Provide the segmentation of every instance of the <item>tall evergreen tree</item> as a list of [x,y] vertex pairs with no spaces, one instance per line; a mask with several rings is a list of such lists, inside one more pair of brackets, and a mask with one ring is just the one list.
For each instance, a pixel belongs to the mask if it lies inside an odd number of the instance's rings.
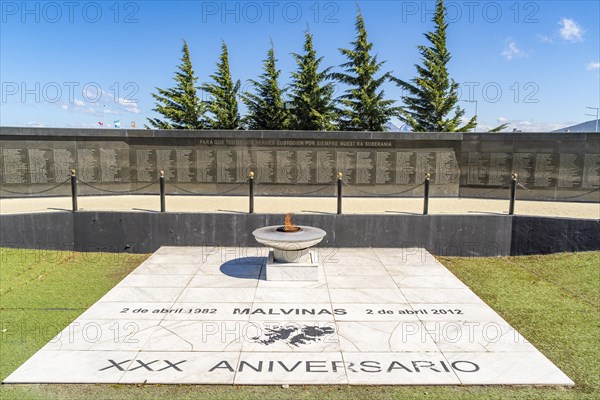
[[276,61],[273,44],[268,52],[267,58],[263,62],[264,73],[260,75],[260,81],[249,80],[254,89],[255,93],[246,93],[243,98],[244,103],[248,106],[248,113],[245,119],[245,124],[248,129],[263,130],[284,130],[289,128],[289,112],[286,108],[283,98],[283,92],[279,85],[278,80],[281,71],[276,69]]
[[211,129],[224,129],[235,130],[240,128],[240,116],[238,108],[237,93],[240,87],[240,81],[233,82],[230,71],[228,55],[228,50],[226,45],[223,41],[222,46],[222,51],[215,74],[210,76],[215,83],[205,84],[203,88],[207,93],[211,95],[211,99],[207,100],[207,108],[211,115],[208,119],[208,124]]
[[[163,119],[157,118],[147,118],[152,128],[163,129],[205,129],[204,112],[204,105],[198,94],[196,84],[198,78],[195,75],[192,64],[187,43],[184,41],[181,60],[182,62],[179,66],[174,79],[176,83],[175,87],[168,89],[164,89],[156,88],[158,94],[152,94],[156,102],[156,107],[152,110],[162,115]],[[150,128],[147,124],[145,128]]]
[[313,43],[313,37],[310,33],[305,32],[304,54],[291,53],[298,66],[297,72],[292,72],[291,93],[291,117],[290,128],[296,130],[332,130],[336,129],[334,122],[336,118],[336,110],[333,98],[335,88],[332,82],[325,83],[329,78],[331,67],[319,71],[319,67],[324,57],[317,58]]
[[[445,19],[446,8],[443,0],[437,0],[435,14],[433,19],[435,30],[424,35],[432,45],[428,47],[423,45],[417,46],[422,58],[423,66],[415,65],[418,75],[409,82],[396,79],[397,84],[409,94],[402,97],[404,104],[399,118],[417,132],[468,132],[476,126],[477,122],[476,116],[472,118],[464,125],[460,125],[465,112],[461,107],[457,105],[459,100],[458,93],[459,84],[449,77],[447,65],[451,59],[451,55],[446,46],[446,32],[448,25]],[[454,112],[452,116],[448,115]]]
[[381,131],[385,129],[385,125],[391,117],[397,115],[399,109],[393,106],[394,100],[384,100],[384,91],[380,88],[385,82],[391,79],[391,74],[387,72],[378,77],[376,77],[385,61],[379,62],[376,55],[372,57],[370,53],[373,47],[372,43],[368,41],[367,33],[363,17],[359,7],[356,22],[357,37],[351,44],[353,49],[340,49],[341,53],[349,60],[340,66],[346,72],[331,74],[334,78],[350,87],[340,98],[340,103],[345,107],[341,110],[340,127],[345,130],[366,131]]

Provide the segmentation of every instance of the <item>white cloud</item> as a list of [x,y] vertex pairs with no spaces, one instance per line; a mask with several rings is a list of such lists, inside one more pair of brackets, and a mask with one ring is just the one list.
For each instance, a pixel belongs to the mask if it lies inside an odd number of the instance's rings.
[[553,39],[545,35],[538,34],[537,37],[539,41],[543,43],[552,44],[554,43]]
[[29,122],[24,125],[27,127],[45,127],[45,125],[39,122]]
[[503,132],[511,132],[516,129],[516,130],[526,132],[549,132],[575,124],[573,121],[559,122],[528,120],[515,120],[504,117],[499,117],[496,124],[494,125],[483,123],[479,125],[477,130],[480,132],[484,132],[497,126],[506,123],[510,125]]
[[563,18],[558,22],[561,27],[559,31],[561,37],[565,40],[571,42],[579,42],[583,40],[583,36],[584,32],[580,25],[574,20],[570,18]]
[[90,103],[95,103],[102,99],[103,97],[104,96],[108,94],[107,92],[103,91],[100,87],[96,85],[89,84],[85,86],[84,85],[84,90],[83,95],[85,100]]
[[130,100],[122,98],[118,98],[116,102],[118,104],[123,107],[127,111],[131,113],[138,114],[142,113],[141,112],[138,106],[138,102],[135,100]]
[[142,113],[137,100],[122,98],[115,98],[113,94],[107,91],[104,91],[97,86],[89,85],[83,94],[83,100],[79,99],[75,99],[70,103],[59,105],[62,110],[72,113],[88,115],[93,115],[100,118],[109,115],[118,116],[128,114],[133,114],[138,115]]
[[509,61],[515,58],[521,58],[526,56],[526,53],[518,47],[518,46],[515,41],[510,40],[508,43],[506,48],[502,51],[501,55],[505,57]]
[[587,70],[593,70],[600,69],[600,62],[591,62],[586,65]]

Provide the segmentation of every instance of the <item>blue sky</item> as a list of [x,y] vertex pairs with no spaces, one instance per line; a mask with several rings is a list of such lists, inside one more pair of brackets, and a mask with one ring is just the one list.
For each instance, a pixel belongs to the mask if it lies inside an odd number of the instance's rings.
[[[243,83],[260,75],[262,61],[273,39],[284,85],[295,65],[289,53],[300,52],[307,28],[314,34],[316,50],[325,57],[324,64],[336,66],[345,61],[338,50],[354,39],[355,1],[125,1],[121,2],[107,1],[43,2],[1,1],[0,70],[2,89],[0,124],[4,126],[96,127],[101,120],[107,125],[118,119],[125,128],[134,120],[141,129],[147,117],[153,116],[151,92],[157,87],[169,87],[181,55],[182,39],[187,40],[196,72],[201,82],[206,82],[214,71],[222,39],[228,44],[233,75]],[[600,107],[600,1],[511,1],[448,1],[449,48],[454,56],[449,66],[452,77],[461,85],[462,100],[476,100],[481,130],[503,122],[525,131],[548,130],[592,119],[586,107]],[[423,34],[432,28],[431,15],[434,1],[359,1],[374,49],[381,60],[387,60],[385,68],[401,79],[409,79],[415,75],[414,63],[419,61],[416,45],[426,43]],[[399,100],[402,93],[394,84],[385,87],[387,98]],[[461,102],[468,115],[475,114],[475,103]]]

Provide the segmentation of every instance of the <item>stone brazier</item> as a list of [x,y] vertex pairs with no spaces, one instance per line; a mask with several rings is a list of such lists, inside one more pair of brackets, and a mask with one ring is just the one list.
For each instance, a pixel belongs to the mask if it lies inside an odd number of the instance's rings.
[[285,226],[270,226],[258,229],[253,232],[254,237],[259,243],[272,248],[266,266],[266,280],[299,281],[318,281],[318,262],[316,253],[308,250],[324,239],[326,232],[318,228],[305,226],[292,226],[288,219]]

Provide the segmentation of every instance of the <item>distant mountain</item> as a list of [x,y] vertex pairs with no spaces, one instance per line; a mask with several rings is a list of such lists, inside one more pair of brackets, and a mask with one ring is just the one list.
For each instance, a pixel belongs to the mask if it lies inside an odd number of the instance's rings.
[[581,132],[595,132],[597,127],[600,127],[600,120],[593,120],[585,122],[579,124],[552,131],[557,133],[576,132],[574,133]]
[[392,122],[390,121],[385,125],[386,131],[391,132],[400,132],[404,133],[411,132],[411,129],[405,124],[403,124],[399,127]]

